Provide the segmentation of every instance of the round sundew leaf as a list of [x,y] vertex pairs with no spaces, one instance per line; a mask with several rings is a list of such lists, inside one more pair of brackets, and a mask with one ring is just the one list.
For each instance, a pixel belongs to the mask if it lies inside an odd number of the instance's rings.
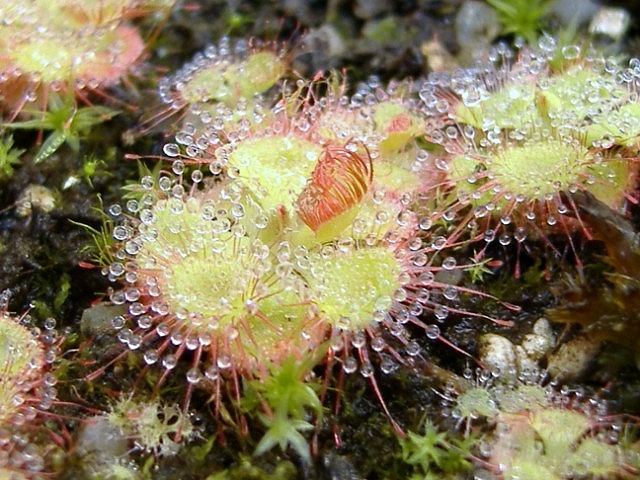
[[177,253],[186,252],[188,248],[210,241],[222,234],[229,234],[234,225],[243,228],[248,236],[266,241],[272,240],[276,232],[272,232],[261,218],[266,213],[253,200],[241,183],[226,184],[227,194],[235,196],[236,202],[221,198],[222,190],[212,189],[197,193],[184,199],[173,198],[159,200],[149,209],[143,210],[140,215],[142,220],[149,228],[144,229],[147,234],[140,237],[145,249],[137,256],[144,263],[143,259],[151,257],[163,258],[167,247]]
[[539,140],[512,147],[504,147],[494,155],[487,156],[486,164],[488,172],[493,175],[496,184],[500,186],[502,191],[510,192],[523,195],[528,198],[543,198],[546,193],[554,193],[561,189],[580,182],[586,171],[586,165],[592,163],[592,157],[587,148],[578,142],[558,139],[543,140]]
[[234,63],[227,59],[222,59],[215,63],[207,66],[196,71],[191,78],[181,87],[181,93],[186,103],[207,102],[223,102],[230,106],[235,105],[240,98],[248,98],[265,91],[274,85],[286,71],[284,61],[271,51],[260,51],[250,54],[248,58]]
[[72,42],[68,42],[63,45],[48,38],[25,42],[15,46],[12,51],[12,62],[23,72],[37,74],[46,82],[61,81],[67,81],[72,76],[74,65],[77,61],[83,58],[84,52],[81,45]]
[[640,102],[637,101],[624,104],[619,108],[614,110],[606,111],[593,119],[593,123],[586,128],[586,141],[589,146],[605,138],[612,139],[616,144],[633,148],[637,145],[640,139]]
[[317,348],[323,341],[328,327],[325,323],[319,322],[311,315],[308,302],[304,302],[299,294],[291,290],[283,290],[278,293],[268,297],[256,304],[259,314],[248,315],[245,324],[250,331],[246,331],[241,324],[239,328],[243,352],[231,352],[231,356],[239,358],[245,370],[255,371],[258,367],[268,364],[279,364],[290,356],[304,357]]
[[245,267],[227,252],[220,254],[210,255],[202,249],[197,253],[193,253],[183,260],[175,261],[163,272],[162,285],[163,296],[169,304],[172,310],[200,314],[207,317],[214,317],[236,316],[243,313],[243,298],[249,289],[245,279],[235,273],[236,268]]
[[597,115],[608,102],[616,102],[625,95],[624,91],[616,81],[613,75],[596,71],[591,67],[584,67],[580,65],[576,65],[561,74],[553,76],[548,79],[548,85],[540,93],[544,98],[545,108],[550,118],[579,125],[585,118]]
[[144,41],[136,28],[128,26],[121,26],[114,29],[102,28],[95,37],[89,37],[85,39],[88,53],[76,70],[78,76],[84,79],[89,79],[100,84],[112,84],[126,74],[129,69],[138,59],[142,54],[145,48]]
[[462,102],[455,107],[453,118],[459,122],[481,129],[488,125],[506,129],[519,129],[531,123],[539,116],[534,107],[534,102],[536,89],[534,82],[509,82],[500,89],[490,93],[484,98],[478,102],[465,102],[467,98],[463,95]]
[[480,417],[493,418],[499,411],[493,398],[487,389],[479,387],[473,387],[460,394],[456,400],[456,405],[453,413],[462,419],[474,419]]
[[21,406],[14,401],[15,397],[23,392],[24,385],[28,385],[33,379],[33,369],[44,365],[44,348],[34,337],[29,329],[19,323],[6,313],[1,313],[0,318],[0,426],[8,422]]
[[564,470],[564,474],[568,476],[576,475],[580,477],[609,478],[615,477],[616,473],[620,471],[622,460],[619,454],[619,446],[606,443],[595,438],[590,437],[582,440],[576,449],[566,460],[566,464]]
[[418,136],[424,133],[424,121],[405,106],[399,103],[389,101],[385,101],[374,106],[373,113],[373,119],[375,123],[375,130],[383,139],[379,145],[381,152],[392,152],[401,149],[409,140]]
[[402,267],[391,251],[383,247],[357,248],[344,252],[335,251],[331,254],[310,254],[308,271],[303,272],[309,285],[310,298],[318,307],[326,321],[333,326],[355,330],[363,329],[372,322],[377,312],[389,310],[393,302],[394,293],[403,286],[399,280],[402,271]]
[[257,202],[266,210],[272,210],[282,206],[290,213],[294,210],[293,206],[306,184],[315,166],[321,152],[321,146],[293,136],[272,136],[268,137],[249,139],[238,144],[228,157],[229,164],[238,168],[242,179],[253,191],[253,195]]
[[624,158],[605,159],[603,163],[590,166],[587,172],[594,176],[594,181],[588,185],[589,192],[612,209],[617,210],[623,205],[626,200],[626,192],[632,192],[634,188],[637,176],[638,168],[638,164],[634,161]]
[[265,91],[274,85],[279,80],[286,70],[283,60],[276,55],[276,53],[269,51],[260,51],[251,54],[245,61],[237,65],[235,69],[230,69],[226,75],[227,82],[232,85],[237,85],[237,93],[243,97],[248,98],[254,95]]
[[220,199],[221,192],[208,192],[202,195],[189,197],[185,200],[174,198],[159,201],[150,209],[141,211],[141,235],[124,241],[124,250],[131,254],[135,262],[145,275],[155,279],[165,302],[170,306],[171,311],[195,314],[200,317],[221,317],[216,320],[224,325],[225,319],[244,315],[245,301],[262,294],[258,289],[266,287],[262,280],[271,267],[268,257],[269,248],[259,239],[263,231],[257,227],[259,210],[244,197],[242,190],[234,189],[234,185],[225,185],[229,195],[235,195],[242,204]]
[[67,82],[78,79],[91,80],[101,84],[110,84],[121,78],[144,51],[144,43],[136,28],[125,26],[114,28],[101,28],[93,30],[83,30],[73,31],[52,29],[47,34],[36,38],[25,38],[11,49],[11,58],[16,67],[25,74],[37,75],[44,83]]
[[3,313],[0,316],[0,376],[7,378],[19,376],[29,370],[31,363],[44,365],[44,351],[42,346],[34,337],[29,329],[15,321],[10,315]]
[[576,411],[566,410],[555,408],[549,408],[545,409],[540,409],[531,413],[530,423],[531,427],[535,430],[542,441],[547,455],[557,460],[556,464],[561,463],[565,456],[589,427],[589,419],[584,415]]
[[190,79],[182,85],[180,92],[184,99],[188,103],[193,103],[213,101],[226,101],[230,100],[232,93],[231,87],[227,84],[223,75],[229,63],[221,60],[220,63],[211,65],[196,71]]
[[259,242],[251,243],[247,237],[235,238],[229,235],[225,238],[212,238],[195,251],[191,251],[183,257],[169,250],[165,252],[165,260],[159,259],[155,276],[164,298],[173,312],[181,312],[195,314],[204,318],[217,318],[216,322],[223,326],[245,314],[245,302],[256,296],[256,290],[269,288],[263,279],[271,267],[268,259],[263,258],[266,247]]

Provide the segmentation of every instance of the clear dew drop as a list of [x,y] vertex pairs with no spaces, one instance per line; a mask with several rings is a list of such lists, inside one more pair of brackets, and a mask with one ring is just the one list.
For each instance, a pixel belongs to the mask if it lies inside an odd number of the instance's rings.
[[352,357],[348,357],[344,362],[342,366],[343,371],[347,374],[349,374],[353,373],[357,370],[358,366],[358,363],[356,359]]
[[176,367],[177,363],[177,358],[172,354],[168,354],[163,357],[162,361],[162,365],[165,369],[170,370],[174,369]]
[[232,361],[231,363],[231,359],[230,355],[222,354],[217,357],[216,362],[217,367],[221,370],[225,370],[231,367]]
[[186,376],[187,381],[191,384],[196,384],[202,379],[202,375],[198,369],[196,368],[192,368],[187,371]]
[[380,365],[380,370],[385,374],[390,374],[397,370],[399,366],[398,363],[391,358],[385,355]]
[[177,144],[173,143],[168,143],[163,146],[163,152],[169,157],[177,157],[180,153],[180,148]]
[[370,343],[372,350],[377,351],[375,352],[380,352],[385,348],[386,344],[385,340],[381,337],[380,336],[376,336],[371,339]]
[[440,329],[437,325],[431,324],[426,326],[425,331],[426,336],[431,340],[434,340],[440,337]]
[[367,378],[371,377],[374,373],[374,369],[372,364],[371,363],[367,361],[361,366],[360,371],[361,375],[365,378]]
[[146,364],[149,365],[155,364],[159,359],[159,355],[157,351],[155,350],[149,350],[144,353],[143,358]]

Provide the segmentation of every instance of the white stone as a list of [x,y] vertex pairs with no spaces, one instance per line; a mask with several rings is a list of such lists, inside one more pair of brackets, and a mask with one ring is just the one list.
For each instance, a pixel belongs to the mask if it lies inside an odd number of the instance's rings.
[[517,358],[514,344],[505,337],[495,334],[485,334],[480,337],[479,342],[479,358],[482,364],[489,370],[499,369],[500,374],[500,378],[504,380],[515,379],[517,376]]

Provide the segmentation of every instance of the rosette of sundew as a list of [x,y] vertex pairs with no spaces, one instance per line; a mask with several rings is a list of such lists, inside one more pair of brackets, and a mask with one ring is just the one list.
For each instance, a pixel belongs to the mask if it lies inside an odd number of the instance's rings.
[[443,168],[447,171],[450,190],[453,200],[442,208],[444,218],[456,218],[459,224],[453,238],[465,230],[473,232],[474,240],[482,240],[488,243],[498,240],[501,245],[509,245],[514,239],[519,245],[529,237],[543,239],[550,247],[549,234],[556,233],[565,236],[572,245],[572,233],[581,233],[586,239],[590,238],[589,228],[581,219],[578,209],[567,194],[579,191],[588,191],[612,208],[621,209],[627,200],[636,201],[632,192],[638,163],[622,151],[599,149],[585,145],[583,133],[569,130],[533,132],[527,136],[515,139],[506,132],[497,132],[477,139],[474,127],[466,126],[461,131],[454,127],[447,128],[446,148],[450,156]]
[[[496,400],[497,411],[491,422],[496,428],[486,439],[488,464],[497,466],[508,475],[515,477],[534,478],[537,474],[547,478],[575,478],[576,474],[587,477],[624,478],[632,476],[637,467],[637,461],[627,462],[634,454],[627,450],[630,445],[620,441],[620,423],[633,429],[634,420],[625,419],[622,415],[608,414],[606,403],[599,399],[592,397],[585,401],[585,394],[578,389],[563,387],[565,393],[534,385],[524,385],[520,384],[511,389],[488,390]],[[634,450],[637,446],[631,446],[630,450]]]
[[[238,122],[254,122],[256,114],[260,119],[268,109],[263,109],[262,104],[272,105],[276,101],[280,84],[287,74],[289,67],[291,50],[274,42],[264,42],[257,40],[238,40],[233,43],[229,37],[222,37],[216,45],[210,45],[172,75],[158,81],[158,94],[164,106],[143,119],[142,133],[175,116],[181,117],[183,124],[190,124],[202,129],[211,128],[218,131],[224,128],[233,130]],[[259,109],[253,116],[254,109]]]
[[[54,403],[56,396],[56,378],[49,370],[55,358],[55,323],[52,318],[45,322],[45,329],[42,333],[27,325],[25,316],[16,317],[3,310],[0,314],[0,476],[7,475],[1,478],[38,478],[48,466],[45,457],[46,448],[30,443],[29,434],[42,424],[42,419],[37,418]],[[4,294],[0,294],[3,302],[6,298]]]
[[[618,69],[601,57],[590,55],[580,56],[578,47],[562,50],[566,60],[560,70],[551,69],[551,50],[543,51],[523,50],[518,60],[500,68],[491,63],[486,69],[456,73],[446,82],[433,83],[422,91],[424,101],[441,112],[445,104],[449,110],[450,125],[427,133],[426,138],[441,148],[437,167],[449,176],[443,183],[455,199],[443,208],[445,217],[454,218],[460,211],[458,234],[469,226],[475,236],[489,242],[497,239],[505,246],[515,239],[519,245],[529,236],[547,240],[551,232],[563,234],[571,243],[571,233],[578,231],[590,239],[588,227],[581,221],[576,207],[564,194],[586,189],[613,209],[625,211],[628,201],[636,202],[634,191],[637,174],[637,155],[627,147],[617,149],[613,135],[598,135],[592,122],[606,111],[624,111],[627,107],[621,104],[628,88],[613,71]],[[498,49],[502,58],[509,59],[508,50]],[[439,103],[435,99],[446,89]]]
[[[269,212],[273,228],[265,231],[280,231],[282,227],[289,227],[294,236],[310,235],[320,242],[335,239],[342,230],[348,229],[358,214],[366,223],[391,224],[397,216],[407,217],[403,211],[411,202],[417,191],[425,190],[427,175],[422,175],[429,160],[429,154],[418,147],[413,138],[423,131],[424,122],[401,92],[392,98],[391,93],[405,91],[398,87],[381,90],[377,95],[386,100],[364,105],[362,99],[351,101],[342,94],[343,85],[336,85],[337,79],[332,76],[309,81],[290,95],[284,94],[276,107],[270,110],[261,105],[259,118],[247,111],[227,115],[218,110],[218,117],[205,129],[188,122],[175,136],[175,141],[164,146],[165,154],[176,159],[181,174],[184,165],[209,163],[208,168],[215,176],[224,173],[241,178],[249,186],[256,201]],[[316,91],[327,87],[329,94],[322,96]],[[384,159],[380,151],[380,145],[384,145]]]
[[[0,103],[11,121],[24,110],[46,110],[48,94],[54,93],[87,101],[92,94],[106,96],[105,89],[127,75],[142,55],[145,45],[138,30],[116,14],[116,10],[109,10],[109,21],[103,21],[99,15],[95,16],[90,13],[99,13],[99,9],[83,8],[74,2],[54,2],[32,1],[16,6],[11,4],[0,7],[0,15],[6,19],[0,27],[0,89],[2,93]],[[79,10],[87,14],[87,22],[79,21],[77,17]],[[121,11],[126,16],[126,10]]]
[[516,380],[503,378],[499,372],[480,371],[475,377],[472,369],[466,369],[460,382],[451,382],[440,395],[445,419],[455,430],[464,430],[465,437],[481,429],[483,461],[475,467],[485,473],[487,468],[511,478],[547,478],[564,479],[575,478],[576,474],[589,478],[631,478],[639,462],[632,459],[637,449],[637,437],[619,434],[627,429],[635,431],[636,419],[610,412],[606,401],[581,387],[564,385],[560,388],[549,382],[549,371],[524,371]]
[[[295,208],[297,213],[291,232],[296,242],[307,245],[311,242],[323,242],[335,240],[343,236],[363,239],[367,234],[380,238],[390,230],[398,228],[397,221],[405,227],[410,225],[411,213],[408,208],[418,192],[426,190],[427,175],[422,175],[429,158],[428,153],[417,146],[416,137],[421,136],[426,122],[413,104],[406,98],[409,85],[393,85],[383,88],[374,79],[352,97],[344,96],[345,79],[334,74],[326,78],[314,79],[302,96],[289,102],[299,108],[298,113],[291,114],[293,124],[298,125],[306,131],[309,139],[323,147],[315,165],[297,199]],[[322,97],[316,92],[322,85],[327,91]]]
[[268,244],[260,239],[260,230],[267,226],[266,218],[248,196],[246,187],[237,181],[187,193],[168,177],[161,177],[156,187],[150,178],[145,188],[169,192],[165,196],[144,198],[136,209],[136,217],[122,220],[113,230],[113,237],[120,242],[115,261],[108,268],[109,277],[122,282],[122,287],[111,294],[113,304],[127,306],[127,313],[112,320],[120,341],[130,350],[140,350],[147,365],[159,363],[164,369],[160,384],[181,361],[187,363],[185,405],[186,411],[193,387],[197,384],[214,390],[213,400],[218,412],[220,382],[229,378],[237,396],[240,377],[253,378],[267,374],[267,364],[276,364],[284,357],[303,355],[317,347],[323,341],[324,327],[316,318],[308,300],[304,283],[293,272],[287,243]]

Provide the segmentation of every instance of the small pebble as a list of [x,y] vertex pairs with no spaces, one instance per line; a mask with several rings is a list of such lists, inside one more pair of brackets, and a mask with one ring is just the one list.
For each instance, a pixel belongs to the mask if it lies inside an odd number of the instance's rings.
[[595,14],[589,26],[589,32],[596,35],[602,35],[610,38],[615,41],[619,40],[626,34],[631,22],[630,14],[623,8],[603,7]]
[[32,184],[23,190],[16,202],[16,214],[23,218],[31,216],[34,208],[46,213],[51,212],[56,206],[56,201],[53,191],[41,185]]
[[356,0],[353,10],[355,16],[361,19],[368,20],[381,14],[389,12],[391,10],[393,3],[389,0],[379,0],[375,1],[367,0]]
[[495,334],[485,334],[480,337],[479,342],[479,358],[482,364],[489,370],[499,369],[501,379],[506,381],[515,379],[517,375],[517,359],[515,347],[513,343],[505,337]]
[[460,48],[460,52],[459,56],[465,62],[471,61],[479,56],[490,44],[500,31],[500,25],[495,10],[489,6],[484,2],[473,0],[464,2],[458,12],[455,18],[455,28],[456,40]]
[[586,373],[592,362],[600,350],[601,346],[601,341],[583,334],[563,344],[555,351],[548,356],[548,364],[547,369],[552,378],[562,382],[577,380]]
[[545,356],[555,343],[555,338],[551,329],[549,322],[546,318],[541,318],[533,325],[533,333],[525,335],[521,343],[521,345],[528,358],[532,361],[536,362]]

